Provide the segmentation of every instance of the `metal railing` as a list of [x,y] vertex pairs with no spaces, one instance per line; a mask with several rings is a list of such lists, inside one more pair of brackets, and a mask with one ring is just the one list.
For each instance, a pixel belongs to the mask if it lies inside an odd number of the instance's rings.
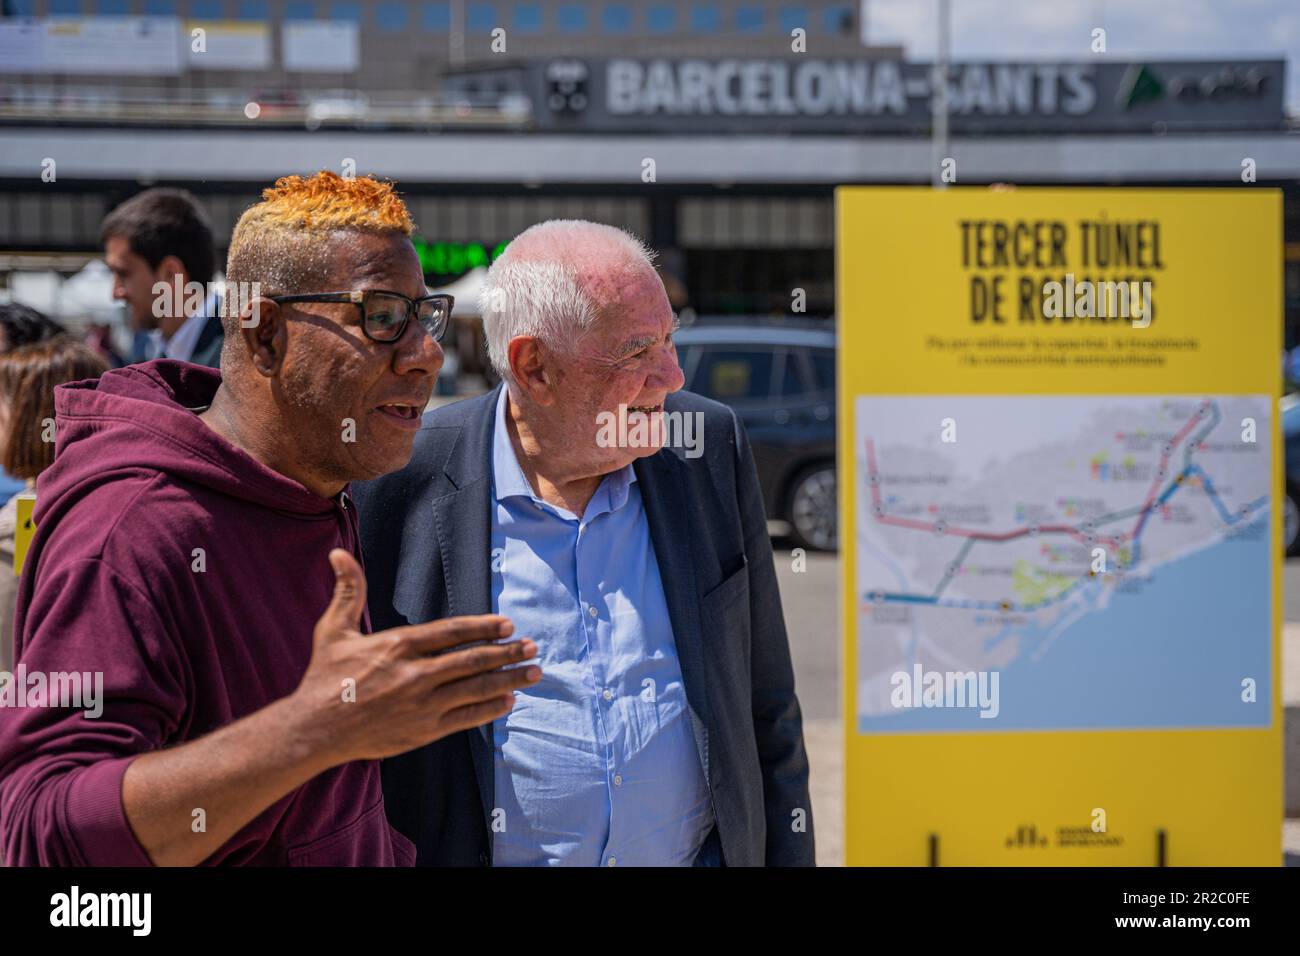
[[0,84],[0,121],[41,123],[188,126],[377,129],[419,129],[449,127],[525,128],[532,124],[532,103],[525,97],[513,94],[495,95],[440,94],[428,95],[306,91],[243,92],[235,90],[180,91],[111,89],[87,87],[45,87]]

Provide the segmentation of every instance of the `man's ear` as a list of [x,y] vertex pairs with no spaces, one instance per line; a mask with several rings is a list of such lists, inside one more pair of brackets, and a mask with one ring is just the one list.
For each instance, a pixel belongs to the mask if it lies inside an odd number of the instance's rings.
[[239,317],[239,331],[249,355],[252,366],[265,377],[273,377],[277,375],[283,362],[287,348],[287,332],[285,316],[279,304],[268,298],[257,296],[244,305]]
[[[184,318],[186,314],[186,306],[190,291],[187,287],[189,280],[188,273],[179,257],[169,254],[160,260],[157,267],[153,269],[154,286],[155,290],[160,282],[166,284],[164,303],[170,303],[170,310],[164,308],[163,315],[168,318]],[[180,280],[179,290],[176,283],[178,276]]]
[[515,336],[508,345],[508,360],[516,385],[535,405],[550,406],[554,400],[553,392],[554,376],[550,364],[548,351],[539,339],[531,336]]
[[154,271],[155,278],[161,281],[165,281],[172,284],[178,274],[181,278],[181,283],[183,290],[189,279],[189,275],[182,261],[175,254],[168,254],[161,259]]

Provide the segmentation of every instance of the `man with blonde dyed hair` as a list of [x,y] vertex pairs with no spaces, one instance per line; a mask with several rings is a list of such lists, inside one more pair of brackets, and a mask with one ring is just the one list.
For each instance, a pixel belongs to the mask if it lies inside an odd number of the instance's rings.
[[[488,395],[426,414],[407,468],[357,488],[372,610],[381,626],[417,624],[455,614],[502,613],[537,641],[544,677],[493,723],[384,762],[389,819],[416,843],[420,864],[640,866],[807,865],[815,860],[807,762],[773,560],[755,468],[742,426],[727,407],[686,393],[673,342],[675,319],[648,252],[637,239],[608,225],[551,220],[515,238],[489,270],[481,304],[491,361],[504,383]],[[703,445],[677,446],[664,424],[689,420]]]
[[[541,678],[536,666],[513,667],[536,653],[529,640],[504,642],[513,626],[501,616],[485,615],[370,633],[350,483],[403,466],[443,358],[438,344],[452,303],[426,293],[404,205],[387,183],[322,174],[282,179],[237,223],[226,272],[240,309],[228,316],[221,372],[163,359],[56,390],[57,458],[38,483],[37,526],[20,587],[15,627],[19,665],[26,673],[102,675],[102,714],[92,716],[32,695],[0,724],[0,851],[9,864],[102,865],[127,864],[410,865],[414,849],[385,819],[378,760],[502,716],[513,706],[512,692]],[[258,291],[239,296],[240,282]]]

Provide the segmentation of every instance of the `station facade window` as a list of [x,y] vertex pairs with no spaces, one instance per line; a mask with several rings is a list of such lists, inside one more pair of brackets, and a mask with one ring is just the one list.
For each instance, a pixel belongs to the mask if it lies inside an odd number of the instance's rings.
[[360,23],[361,19],[361,9],[359,3],[349,2],[333,3],[330,7],[330,19],[340,21],[347,21],[355,23]]
[[451,22],[450,5],[444,1],[436,3],[425,3],[422,8],[422,21],[424,29],[433,32],[445,33],[449,31]]
[[375,24],[378,29],[385,31],[399,31],[406,30],[409,25],[409,12],[408,5],[404,3],[385,2],[376,4],[374,14]]
[[588,29],[588,13],[586,5],[576,4],[563,4],[556,10],[556,28],[559,33],[585,33]]
[[471,31],[488,32],[500,25],[497,21],[495,5],[486,3],[475,3],[468,6],[466,17],[466,28]]
[[659,34],[672,33],[676,26],[676,10],[673,6],[655,5],[646,9],[646,27],[649,32]]
[[788,6],[782,8],[779,12],[780,23],[782,32],[788,34],[796,28],[807,29],[809,22],[807,8],[799,6]]
[[762,31],[764,24],[764,10],[760,7],[750,5],[737,7],[735,14],[735,27],[738,32],[745,33],[756,33]]
[[692,32],[703,34],[720,32],[721,24],[721,19],[717,5],[713,4],[699,5],[692,8],[691,12],[690,25]]
[[520,33],[533,34],[541,32],[542,26],[542,14],[540,5],[532,3],[516,4],[513,11],[513,28]]
[[632,27],[632,17],[631,8],[624,4],[608,4],[602,9],[602,28],[605,33],[616,34],[626,34],[630,32]]
[[823,13],[823,24],[825,33],[835,35],[845,35],[853,32],[855,19],[854,9],[851,5],[841,4],[827,8]]

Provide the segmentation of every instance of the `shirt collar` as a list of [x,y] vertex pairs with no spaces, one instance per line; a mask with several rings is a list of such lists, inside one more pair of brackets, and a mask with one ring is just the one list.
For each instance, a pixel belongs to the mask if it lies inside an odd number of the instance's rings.
[[[492,455],[493,487],[496,501],[511,497],[527,497],[539,506],[552,511],[556,509],[538,497],[522,472],[506,423],[508,388],[502,384],[496,407]],[[615,472],[606,475],[589,504],[584,518],[588,520],[605,511],[616,511],[627,502],[631,484],[637,481],[634,467],[630,464]]]
[[190,361],[207,318],[201,312],[186,319],[170,339],[163,343],[162,352],[166,357],[184,361]]
[[208,317],[219,315],[220,299],[214,294],[206,299],[201,308],[186,319],[169,340],[162,344],[160,352],[167,357],[184,361],[190,361]]
[[510,438],[506,421],[508,394],[508,388],[503,384],[497,401],[493,442],[493,478],[495,494],[498,500],[514,496],[522,496],[537,499],[523,473]]

